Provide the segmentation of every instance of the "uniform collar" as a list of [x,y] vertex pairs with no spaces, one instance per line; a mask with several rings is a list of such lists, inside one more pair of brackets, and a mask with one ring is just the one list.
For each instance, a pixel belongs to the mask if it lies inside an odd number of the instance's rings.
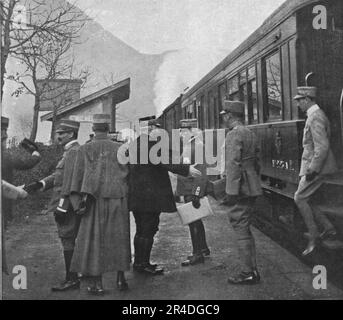
[[96,140],[105,140],[110,139],[110,137],[107,132],[100,132],[96,133],[93,139]]
[[237,120],[235,121],[229,126],[229,130],[231,130],[238,126],[242,126],[243,125],[241,121]]
[[73,146],[78,143],[77,140],[73,140],[69,142],[64,146],[64,150],[66,151],[68,150]]
[[320,109],[320,107],[316,104],[315,104],[309,108],[306,113],[307,113],[307,117],[308,117],[314,113],[316,111]]

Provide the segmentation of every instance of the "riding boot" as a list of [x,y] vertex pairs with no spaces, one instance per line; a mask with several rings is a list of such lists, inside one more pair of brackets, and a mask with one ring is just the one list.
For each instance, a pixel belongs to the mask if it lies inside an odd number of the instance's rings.
[[128,289],[128,285],[126,281],[124,271],[118,271],[117,274],[117,287],[119,291],[124,291]]
[[202,246],[201,248],[204,229],[201,220],[199,220],[189,224],[189,226],[191,238],[193,250],[193,255],[188,257],[186,260],[181,263],[182,266],[186,266],[193,265],[201,263],[204,263],[204,257],[202,253]]
[[196,226],[198,230],[199,247],[201,252],[204,256],[208,256],[210,253],[210,251],[207,245],[206,239],[206,235],[204,225],[201,219],[197,221],[196,222]]
[[151,265],[150,262],[150,256],[152,248],[153,242],[153,238],[140,238],[140,242],[142,246],[142,262],[141,267],[136,268],[137,271],[148,274],[155,275],[163,273],[163,268],[160,267],[155,265]]
[[202,236],[201,232],[205,229],[201,229],[201,225],[203,227],[202,223],[199,223],[199,220],[189,224],[189,226],[191,238],[193,250],[193,255],[196,255],[201,254],[201,244]]
[[66,276],[65,281],[53,287],[52,286],[52,291],[66,291],[71,289],[75,289],[80,287],[80,281],[78,278],[77,273],[73,272],[70,272],[70,267],[74,251],[72,250],[67,250],[65,251],[64,252],[64,258],[65,262]]
[[77,273],[75,272],[70,272],[70,267],[74,251],[75,250],[66,250],[68,251],[64,251],[64,255],[66,274],[66,280],[69,281],[74,281],[78,279]]

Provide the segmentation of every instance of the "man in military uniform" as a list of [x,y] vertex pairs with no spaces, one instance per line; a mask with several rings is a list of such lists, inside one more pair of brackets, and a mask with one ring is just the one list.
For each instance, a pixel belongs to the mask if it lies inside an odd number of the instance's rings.
[[[157,275],[163,273],[163,268],[155,264],[150,264],[150,256],[154,240],[154,237],[158,230],[159,223],[159,219],[161,212],[176,212],[176,207],[168,171],[186,176],[189,174],[195,177],[202,175],[193,165],[185,164],[173,164],[170,158],[168,164],[153,164],[149,159],[147,164],[141,163],[141,158],[143,151],[149,154],[151,149],[157,142],[152,139],[152,133],[162,127],[158,121],[154,119],[148,121],[148,129],[150,137],[146,134],[142,134],[132,143],[137,145],[137,163],[130,164],[129,187],[129,208],[133,213],[136,224],[136,233],[134,239],[135,257],[133,266],[135,271],[150,275]],[[141,142],[145,139],[149,148],[142,150],[140,148]]]
[[[323,183],[323,175],[336,172],[337,168],[335,159],[330,147],[330,124],[325,114],[315,102],[317,87],[298,87],[297,94],[294,98],[297,102],[301,110],[307,114],[307,118],[304,129],[303,138],[303,151],[299,176],[300,180],[299,185],[294,197],[295,202],[304,220],[309,232],[308,236],[309,240],[307,247],[302,255],[307,255],[312,252],[315,248],[317,240],[334,237],[336,236],[336,231],[334,227],[324,214],[313,204],[309,204],[310,198]],[[320,224],[323,232],[319,233],[316,221]]]
[[120,151],[121,144],[111,140],[109,129],[111,118],[110,114],[94,114],[93,119],[93,130],[95,134],[93,141],[80,147],[77,154],[71,187],[71,191],[76,193],[83,197],[84,208],[80,226],[79,234],[76,241],[75,251],[70,269],[90,278],[92,283],[88,288],[89,294],[100,295],[104,294],[102,275],[107,272],[117,271],[117,286],[120,291],[129,289],[123,272],[129,270],[131,260],[129,214],[127,203],[128,188],[127,177],[129,172],[128,166],[120,162]]
[[[193,164],[197,162],[195,158],[196,154],[202,154],[203,158],[203,163],[198,163],[196,167],[203,174],[199,177],[185,177],[178,174],[177,178],[176,196],[183,196],[185,203],[192,202],[192,205],[196,208],[200,208],[200,198],[204,197],[206,193],[206,188],[208,179],[207,178],[204,150],[204,145],[200,138],[196,136],[192,130],[192,125],[195,119],[185,119],[180,121],[180,128],[182,136],[183,148],[182,159],[184,164]],[[186,260],[182,262],[181,266],[186,266],[198,264],[204,262],[204,256],[210,255],[210,251],[207,245],[204,225],[201,219],[200,219],[189,224],[189,228],[190,232],[193,250],[192,255],[188,256]]]
[[[13,178],[14,170],[28,170],[32,168],[40,162],[41,158],[37,145],[33,142],[25,138],[20,144],[20,148],[18,151],[23,149],[28,152],[23,152],[16,154],[10,153],[6,148],[6,144],[8,136],[7,131],[9,123],[9,119],[5,117],[1,117],[1,148],[2,166],[1,171],[2,175],[2,179],[9,183],[13,183]],[[2,196],[2,212],[4,216],[4,220],[5,226],[8,221],[12,219],[12,200]]]
[[244,103],[237,101],[224,101],[224,109],[221,113],[224,121],[229,130],[225,142],[225,161],[226,183],[226,203],[229,209],[229,218],[237,239],[238,249],[242,264],[242,271],[237,275],[229,277],[228,282],[234,284],[257,284],[260,280],[260,276],[257,270],[256,259],[255,241],[250,229],[252,210],[256,197],[262,194],[259,171],[258,154],[259,150],[257,138],[253,132],[248,128],[244,126]]
[[63,249],[66,274],[65,280],[58,285],[52,288],[53,291],[63,291],[78,288],[80,283],[76,272],[70,272],[70,266],[74,250],[75,241],[78,231],[80,219],[76,213],[77,205],[72,200],[70,189],[72,174],[79,143],[77,142],[79,126],[79,122],[66,119],[67,120],[61,120],[57,127],[56,134],[57,143],[64,146],[64,153],[62,159],[59,161],[53,174],[41,180],[28,185],[23,188],[30,193],[39,190],[45,191],[53,188],[53,194],[50,202],[48,212],[54,212],[59,236],[61,240]]

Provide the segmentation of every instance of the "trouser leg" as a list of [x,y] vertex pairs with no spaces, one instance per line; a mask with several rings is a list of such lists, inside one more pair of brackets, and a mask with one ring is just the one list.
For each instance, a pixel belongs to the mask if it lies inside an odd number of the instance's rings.
[[242,264],[242,271],[247,272],[252,272],[256,267],[256,257],[255,242],[252,234],[250,229],[251,219],[251,211],[254,201],[250,199],[244,199],[239,201],[234,205],[229,207],[229,215],[231,224],[234,230],[237,243],[239,256]]
[[254,270],[258,269],[257,268],[256,250],[256,246],[254,237],[252,234],[251,241],[251,264]]
[[335,228],[331,222],[327,217],[317,206],[312,204],[311,206],[314,217],[318,224],[322,227],[324,231],[333,230],[335,230]]
[[308,202],[308,199],[295,199],[295,202],[304,220],[306,226],[309,232],[311,240],[313,240],[317,238],[319,234],[317,226],[315,221],[314,218],[313,212]]

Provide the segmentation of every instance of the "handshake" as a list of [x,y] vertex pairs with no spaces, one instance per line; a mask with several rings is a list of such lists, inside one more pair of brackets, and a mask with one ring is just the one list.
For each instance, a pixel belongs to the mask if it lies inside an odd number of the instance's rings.
[[35,143],[30,140],[26,138],[25,138],[20,142],[20,146],[28,152],[32,154],[34,152],[38,152],[38,147]]
[[23,189],[29,194],[31,194],[43,188],[43,183],[39,181],[38,181],[25,185]]

